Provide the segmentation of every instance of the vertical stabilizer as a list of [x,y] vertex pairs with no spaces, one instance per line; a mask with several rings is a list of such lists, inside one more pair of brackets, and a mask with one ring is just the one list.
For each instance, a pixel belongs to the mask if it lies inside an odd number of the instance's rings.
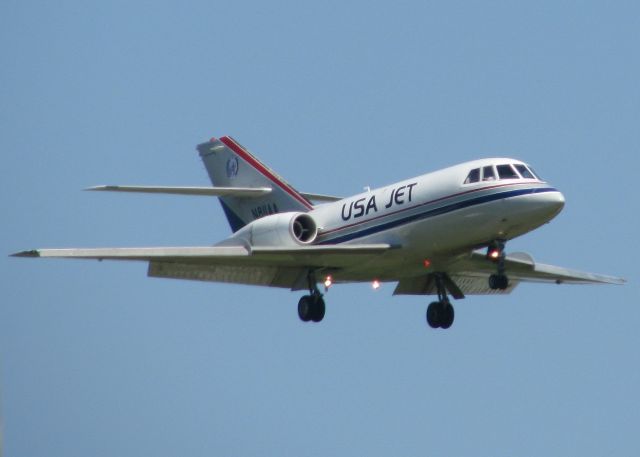
[[234,232],[256,219],[271,214],[293,211],[306,212],[313,208],[312,204],[274,172],[262,163],[231,137],[226,136],[219,139],[212,138],[209,142],[198,145],[198,150],[203,161],[212,183],[216,187],[267,187],[273,189],[269,194],[258,197],[244,197],[230,196],[220,197],[221,204],[231,227]]

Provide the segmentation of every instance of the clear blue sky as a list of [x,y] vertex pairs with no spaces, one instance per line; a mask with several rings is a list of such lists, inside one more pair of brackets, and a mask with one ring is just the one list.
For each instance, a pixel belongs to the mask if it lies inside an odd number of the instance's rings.
[[[136,456],[140,455],[317,456],[338,455],[621,456],[640,455],[640,315],[637,181],[640,164],[640,8],[636,2],[393,2],[245,2],[7,1],[0,8],[0,121],[2,238],[0,323],[1,391],[6,456]],[[423,317],[429,297],[391,297],[392,284],[374,293],[368,285],[333,287],[327,297],[327,317],[321,325],[302,325],[295,312],[299,294],[281,290],[147,278],[145,264],[26,260],[5,257],[12,252],[37,247],[195,245],[212,244],[228,235],[228,226],[215,198],[94,194],[80,190],[96,184],[209,185],[194,145],[222,134],[231,134],[302,191],[347,195],[477,157],[503,155],[525,159],[566,195],[566,210],[550,224],[509,244],[510,251],[525,250],[541,261],[627,277],[626,287],[523,285],[504,298],[471,297],[456,304],[456,323],[448,332],[429,330]]]

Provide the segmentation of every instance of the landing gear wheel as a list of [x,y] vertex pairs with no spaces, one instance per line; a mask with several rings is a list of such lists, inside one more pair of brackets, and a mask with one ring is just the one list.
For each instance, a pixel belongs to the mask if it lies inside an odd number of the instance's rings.
[[494,290],[503,290],[507,289],[509,284],[508,277],[503,274],[492,274],[489,278],[489,287]]
[[312,297],[309,295],[305,295],[300,298],[298,305],[298,313],[299,317],[303,322],[307,322],[311,320],[313,315],[313,310]]
[[430,327],[435,329],[438,328],[447,329],[451,327],[454,321],[455,314],[453,306],[447,301],[436,301],[438,302],[433,302],[428,306],[426,314],[426,320]]
[[447,280],[451,282],[450,278],[447,277],[445,273],[435,273],[434,277],[436,285],[438,300],[433,302],[428,306],[426,314],[426,319],[429,326],[434,329],[439,328],[447,329],[451,327],[454,321],[455,314],[454,309],[449,300],[445,283]]
[[443,302],[443,310],[442,308],[443,313],[442,314],[440,327],[443,329],[447,329],[451,327],[454,321],[455,316],[454,307],[448,302]]
[[311,320],[314,322],[318,322],[322,321],[325,315],[326,308],[324,300],[321,296],[317,295],[312,297],[313,302]]
[[304,322],[310,322],[308,321],[318,322],[322,321],[325,315],[326,308],[322,296],[318,295],[306,295],[301,297],[298,304],[298,314],[300,319]]
[[430,327],[436,329],[440,327],[440,302],[433,302],[427,307],[426,318],[427,322]]

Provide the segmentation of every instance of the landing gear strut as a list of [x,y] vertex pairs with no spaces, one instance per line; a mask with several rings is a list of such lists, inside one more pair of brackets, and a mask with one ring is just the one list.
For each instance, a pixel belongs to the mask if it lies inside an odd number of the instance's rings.
[[492,274],[489,278],[489,287],[493,290],[504,290],[508,288],[509,284],[509,280],[505,273],[505,240],[496,240],[487,248],[487,258],[497,264],[497,274]]
[[323,296],[318,289],[314,274],[310,273],[308,276],[308,281],[310,294],[301,297],[298,304],[298,314],[300,319],[304,322],[310,322],[308,321],[318,322],[322,321],[325,315],[325,304],[323,298]]
[[438,301],[432,303],[428,306],[426,314],[426,320],[430,327],[446,329],[450,328],[453,323],[455,315],[454,309],[449,300],[441,274],[436,274],[435,278],[438,296]]

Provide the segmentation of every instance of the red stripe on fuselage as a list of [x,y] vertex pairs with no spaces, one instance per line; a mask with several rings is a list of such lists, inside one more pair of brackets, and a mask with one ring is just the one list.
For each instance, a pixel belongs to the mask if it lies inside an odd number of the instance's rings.
[[226,136],[220,138],[220,141],[223,143],[249,164],[283,190],[303,205],[309,210],[313,209],[312,204],[298,193],[298,192],[279,178],[272,172],[262,164],[247,151],[240,146],[233,138]]

